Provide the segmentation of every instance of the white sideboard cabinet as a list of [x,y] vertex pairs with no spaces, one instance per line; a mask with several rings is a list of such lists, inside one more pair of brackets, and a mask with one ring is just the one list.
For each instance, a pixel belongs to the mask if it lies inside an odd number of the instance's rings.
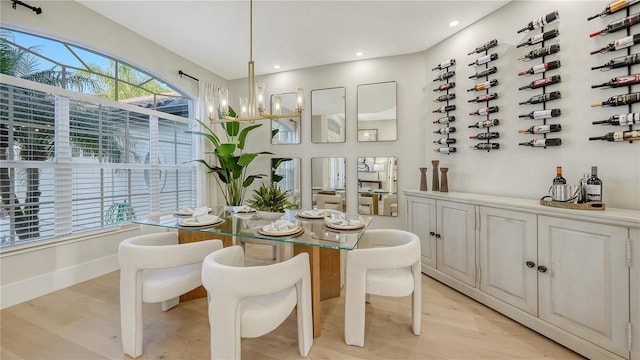
[[420,236],[422,243],[422,272],[432,277],[589,358],[640,360],[640,210],[607,209],[603,211],[575,210],[541,206],[538,201],[475,194],[405,191],[408,214],[408,229]]

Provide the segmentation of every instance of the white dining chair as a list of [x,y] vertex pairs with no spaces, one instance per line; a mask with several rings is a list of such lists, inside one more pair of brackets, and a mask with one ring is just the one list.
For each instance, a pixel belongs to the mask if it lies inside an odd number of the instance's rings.
[[357,248],[347,252],[345,295],[345,343],[349,345],[364,346],[365,328],[365,302],[369,302],[370,295],[375,295],[395,297],[411,296],[412,304],[412,330],[415,335],[419,335],[421,327],[421,297],[420,240],[417,235],[407,231],[392,229],[372,229],[366,231],[358,242]]
[[316,197],[316,205],[318,209],[328,209],[333,210],[344,211],[343,201],[343,197],[339,194],[331,195],[322,194],[318,194]]
[[236,245],[214,252],[205,258],[202,270],[202,282],[208,293],[208,308],[210,329],[211,359],[241,359],[241,338],[252,338],[262,336],[272,331],[288,318],[294,308],[297,308],[298,349],[301,356],[307,357],[313,343],[313,323],[312,317],[310,268],[308,254],[302,253],[282,262],[268,265],[244,267],[244,252],[242,247]]
[[178,244],[178,235],[174,232],[164,232],[136,236],[125,240],[120,243],[118,253],[120,265],[120,306],[122,341],[124,353],[134,358],[139,357],[143,352],[143,324],[142,303],[161,303],[161,310],[166,311],[177,305],[179,301],[179,296],[200,286],[202,262],[206,255],[222,248],[222,240],[208,240],[183,244]]

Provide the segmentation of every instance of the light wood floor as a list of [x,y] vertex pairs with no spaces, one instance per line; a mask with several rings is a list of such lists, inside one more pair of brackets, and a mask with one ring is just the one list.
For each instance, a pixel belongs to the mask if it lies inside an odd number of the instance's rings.
[[[583,358],[567,349],[428,277],[423,275],[422,282],[423,319],[421,336],[414,336],[410,329],[410,298],[372,297],[372,303],[367,305],[365,348],[347,346],[344,342],[344,296],[323,302],[322,336],[314,340],[309,359],[571,359]],[[97,278],[9,308],[0,312],[0,359],[56,360],[129,359],[121,350],[119,322],[119,272],[114,272]],[[140,359],[172,360],[177,359],[210,359],[209,332],[206,298],[183,303],[168,312],[162,312],[157,304],[144,304],[144,352]],[[274,332],[259,338],[242,340],[242,359],[298,359],[296,322],[294,311],[292,316]],[[270,247],[247,244],[247,262],[260,263],[270,255]]]

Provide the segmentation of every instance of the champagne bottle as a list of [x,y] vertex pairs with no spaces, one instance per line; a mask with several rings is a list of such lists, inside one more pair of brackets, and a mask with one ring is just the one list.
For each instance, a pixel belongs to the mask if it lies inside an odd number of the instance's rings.
[[443,113],[451,111],[453,111],[456,109],[456,105],[444,105],[446,106],[442,106],[432,111],[432,113]]
[[552,183],[554,185],[562,185],[566,184],[566,179],[563,177],[562,172],[562,168],[561,166],[557,166],[556,169],[556,176],[553,178]]
[[469,148],[477,150],[492,150],[501,148],[499,143],[479,143],[474,145],[469,145]]
[[527,114],[523,114],[518,116],[520,118],[539,119],[545,119],[555,117],[557,117],[561,115],[561,110],[559,109],[549,109],[547,110],[543,110],[531,111],[531,112]]
[[489,68],[479,72],[471,76],[469,76],[469,79],[476,79],[480,78],[493,74],[497,72],[497,67],[494,66],[494,67]]
[[439,118],[437,120],[433,121],[433,124],[447,124],[455,121],[455,116],[447,116]]
[[485,51],[498,45],[498,39],[494,39],[477,47],[473,50],[467,53],[467,55],[471,55],[475,53],[479,53]]
[[469,124],[468,128],[485,128],[498,125],[500,124],[499,119],[491,119],[489,120],[485,120],[474,123],[476,124],[470,125]]
[[640,13],[636,13],[626,17],[617,21],[615,21],[609,24],[604,28],[591,34],[588,36],[593,37],[599,35],[604,35],[616,32],[627,28],[640,22]]
[[587,180],[586,191],[586,198],[587,202],[594,201],[602,201],[602,191],[603,185],[602,180],[598,178],[597,173],[597,167],[592,165],[591,170],[591,177]]
[[499,132],[486,132],[482,133],[479,133],[475,135],[469,136],[469,139],[484,140],[499,138]]
[[481,91],[498,85],[498,80],[494,79],[481,83],[476,84],[475,87],[472,88],[467,90],[467,92],[472,91]]
[[534,81],[530,83],[531,84],[519,88],[519,90],[530,89],[534,89],[538,88],[543,87],[561,82],[561,78],[560,75],[554,75],[554,76],[542,78]]
[[591,68],[591,70],[601,69],[604,68],[613,69],[622,67],[629,66],[640,63],[640,54],[637,53],[629,55],[615,58],[611,60],[605,64],[597,66]]
[[488,107],[479,109],[474,112],[469,113],[469,115],[480,115],[482,116],[487,115],[493,113],[495,113],[499,111],[499,107],[497,106],[492,106]]
[[556,37],[560,35],[558,29],[553,29],[537,35],[531,37],[526,41],[517,45],[516,48],[519,48],[525,46],[530,46]]
[[589,137],[589,140],[603,140],[612,142],[640,140],[640,130],[631,130],[629,131],[611,132],[606,134],[602,136],[593,137]]
[[445,145],[453,144],[456,143],[456,139],[454,138],[442,138],[433,142],[436,144]]
[[640,92],[635,93],[625,94],[615,96],[601,102],[591,104],[591,107],[606,106],[615,106],[626,105],[634,103],[640,101]]
[[587,191],[587,182],[590,177],[591,173],[585,173],[580,181],[580,194],[578,203],[586,203],[587,201],[587,195],[586,197]]
[[519,72],[517,76],[530,75],[540,73],[559,68],[561,66],[561,62],[559,60],[555,60],[555,61],[548,62],[538,65],[532,67],[524,71]]
[[525,27],[517,31],[517,33],[521,33],[526,31],[530,31],[551,23],[555,21],[559,18],[558,11],[554,11],[544,16],[542,16],[532,21]]
[[450,70],[452,71],[447,71],[442,73],[432,80],[435,81],[442,81],[450,78],[455,76],[455,74],[456,74],[454,70]]
[[560,138],[544,138],[542,139],[533,139],[527,142],[519,143],[519,145],[524,146],[538,147],[555,146],[560,146],[562,142]]
[[443,70],[447,68],[456,64],[456,60],[454,59],[449,59],[439,64],[431,70],[434,71],[439,70]]
[[558,91],[553,91],[553,92],[536,95],[532,97],[526,101],[518,103],[520,104],[518,105],[529,104],[534,104],[543,103],[549,101],[550,101],[561,98],[561,93]]
[[606,120],[594,121],[591,123],[595,125],[602,124],[620,126],[624,126],[631,125],[640,124],[640,113],[628,113],[626,114],[622,114],[613,116]]
[[452,94],[445,94],[440,96],[433,100],[435,102],[443,102],[455,99],[456,98],[456,94],[454,93],[450,93]]
[[456,84],[455,82],[448,82],[450,83],[445,83],[438,86],[439,87],[433,90],[434,91],[444,91],[455,88]]
[[448,154],[448,153],[452,153],[456,152],[456,148],[454,147],[441,147],[434,150],[436,152]]
[[475,98],[470,100],[467,101],[469,102],[479,103],[482,102],[487,102],[498,98],[498,94],[496,93],[488,93],[490,94],[485,94],[479,95]]
[[519,133],[538,134],[542,134],[561,131],[561,125],[559,124],[544,124],[546,125],[541,125],[531,126],[531,127],[527,129],[523,129],[519,130]]
[[640,74],[633,74],[629,75],[621,76],[611,79],[610,81],[600,84],[595,85],[591,85],[591,88],[608,87],[614,88],[621,86],[626,86],[640,83]]
[[544,56],[556,53],[560,51],[560,45],[558,44],[553,44],[553,45],[532,50],[527,54],[519,57],[516,59],[520,60],[524,60],[527,61]]
[[611,3],[601,12],[595,15],[591,16],[586,19],[589,21],[598,17],[603,17],[611,14],[628,7],[640,1],[640,0],[618,0]]
[[445,128],[441,128],[433,132],[435,134],[447,134],[452,133],[456,131],[456,128],[454,127],[443,127]]
[[473,62],[468,64],[468,66],[477,66],[482,65],[495,60],[499,57],[497,53],[493,53],[481,57],[477,59]]
[[605,53],[618,50],[627,48],[639,43],[640,41],[640,34],[634,34],[636,35],[631,35],[611,42],[606,46],[598,50],[592,51],[591,50],[590,55],[598,53]]

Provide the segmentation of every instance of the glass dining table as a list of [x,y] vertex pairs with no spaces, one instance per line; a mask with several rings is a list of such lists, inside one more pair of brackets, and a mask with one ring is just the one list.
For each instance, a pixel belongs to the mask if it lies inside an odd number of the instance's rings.
[[[277,219],[269,218],[261,212],[234,212],[234,208],[221,206],[212,208],[209,213],[215,221],[199,223],[198,221],[186,221],[190,216],[181,216],[179,212],[159,215],[151,215],[142,219],[132,220],[134,224],[177,230],[180,243],[184,243],[212,239],[221,239],[224,246],[239,245],[243,240],[256,241],[267,244],[292,244],[294,255],[304,252],[309,253],[312,287],[312,298],[314,337],[320,336],[321,312],[320,301],[340,296],[340,252],[354,249],[371,222],[373,216],[357,215],[348,215],[332,210],[326,210],[326,219],[322,211],[309,211],[289,210],[281,217]],[[264,230],[274,226],[276,220],[283,220],[295,226],[296,232],[270,232]],[[180,301],[206,296],[206,290],[200,288],[182,297]],[[335,226],[329,220],[333,217],[344,218],[346,226]],[[358,224],[353,226],[348,224]]]

